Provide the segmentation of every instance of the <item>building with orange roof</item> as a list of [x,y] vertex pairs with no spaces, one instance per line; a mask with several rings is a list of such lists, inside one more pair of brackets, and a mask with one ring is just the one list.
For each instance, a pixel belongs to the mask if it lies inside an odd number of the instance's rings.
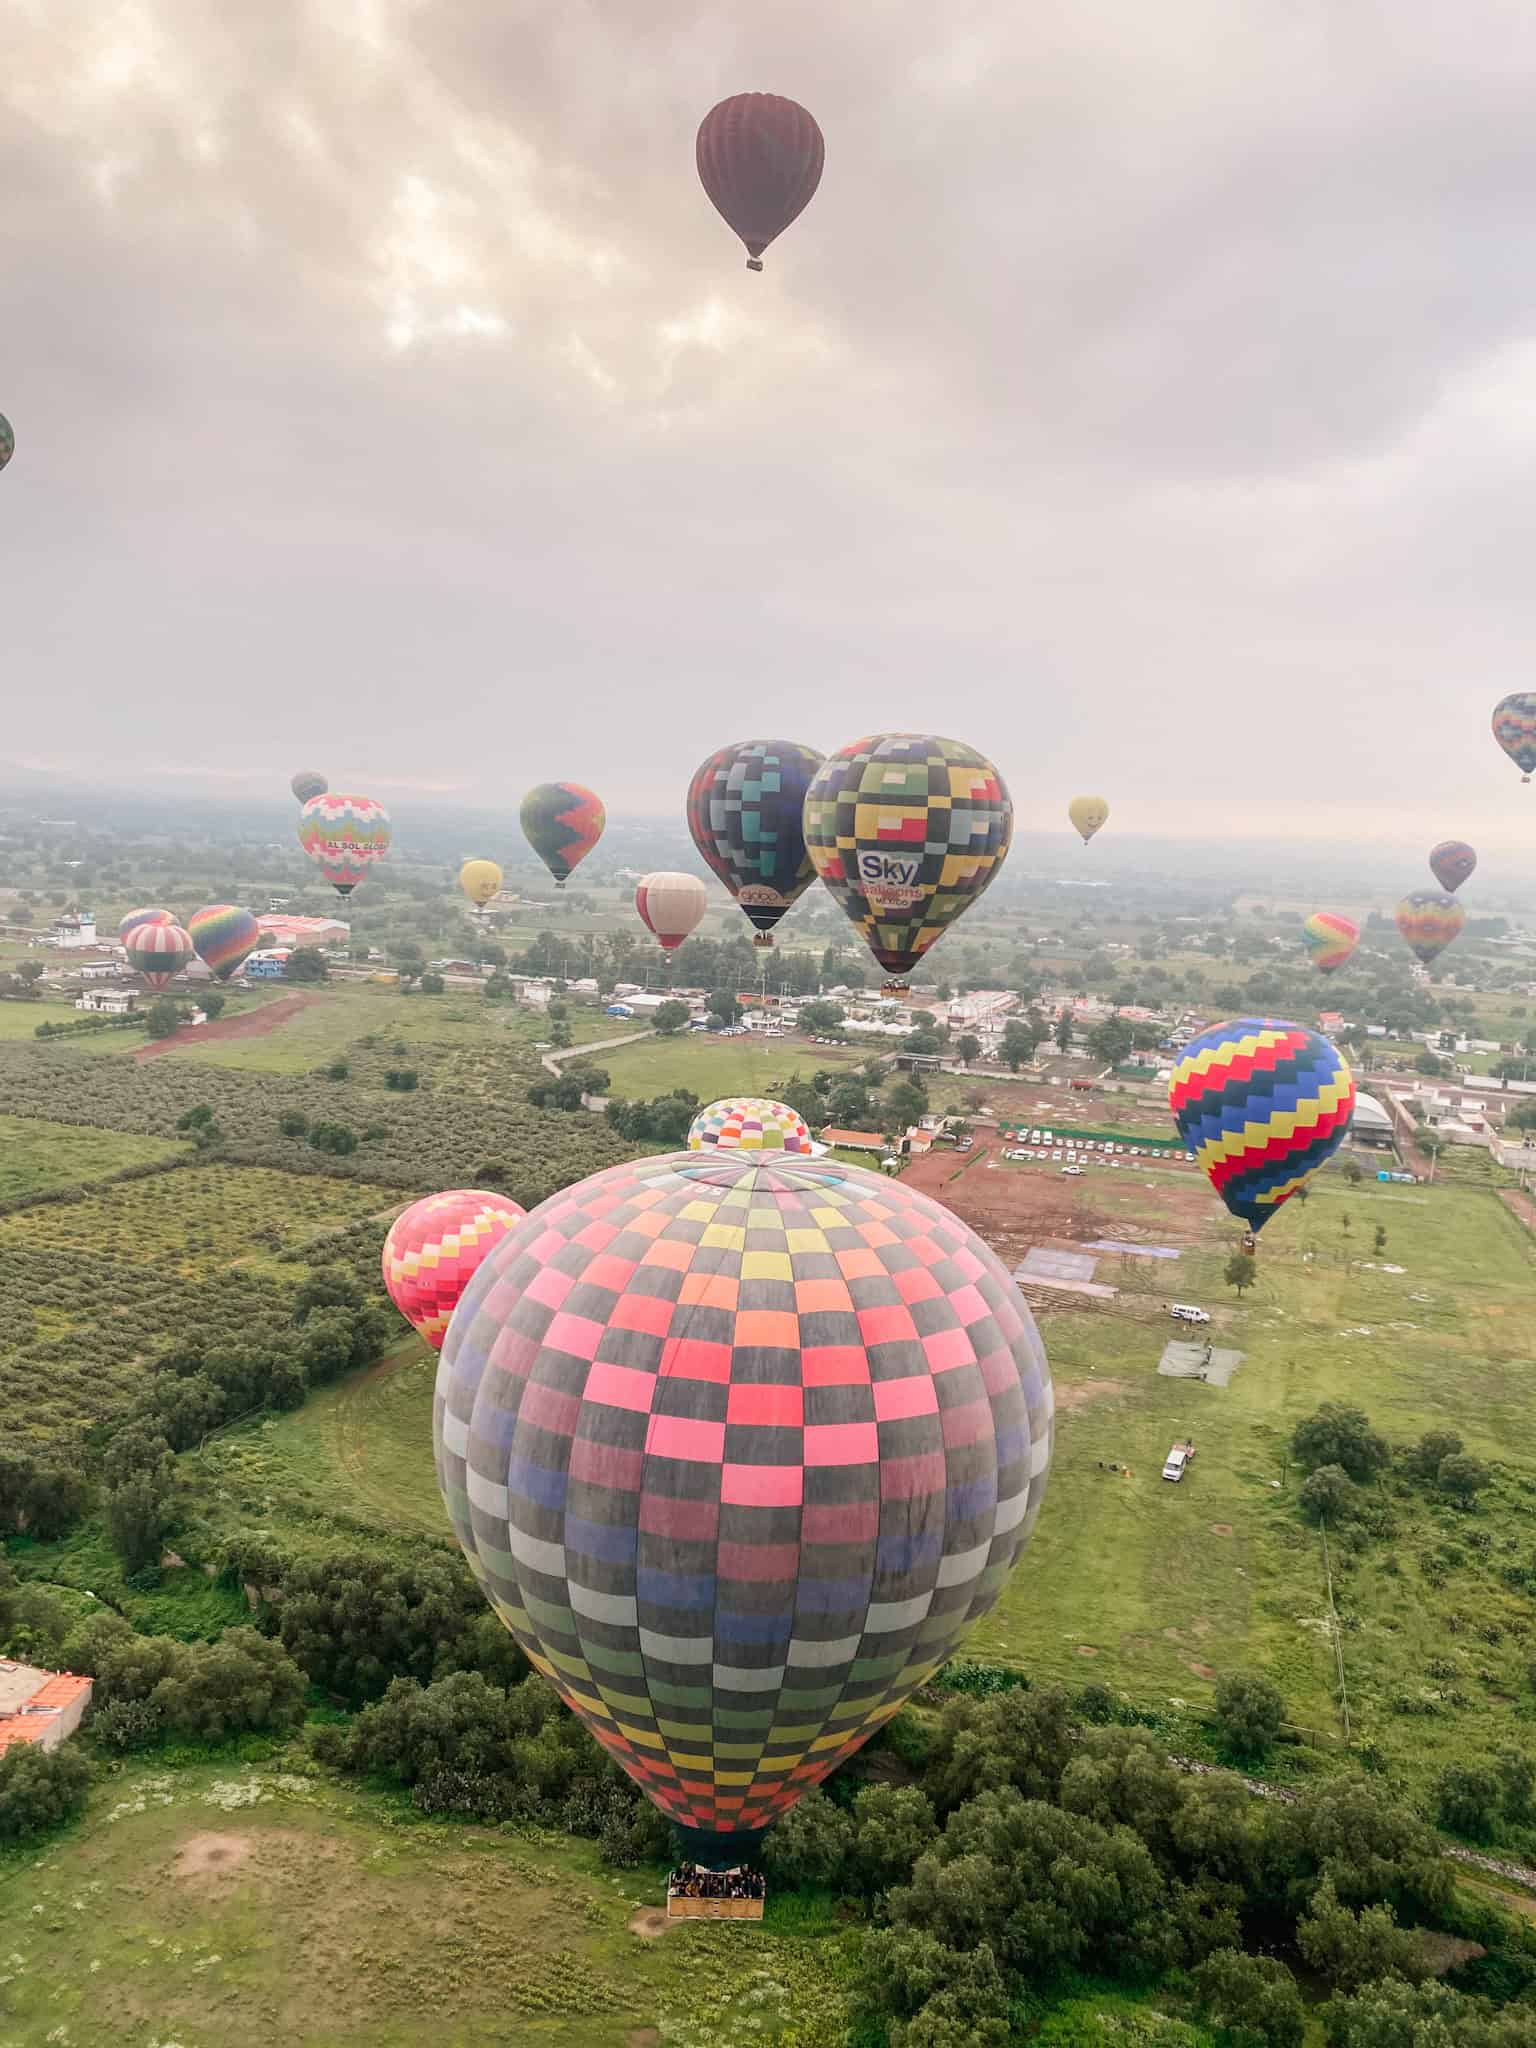
[[52,1750],[77,1730],[92,1693],[92,1679],[69,1673],[56,1673],[0,1658],[0,1756],[14,1743],[31,1742]]

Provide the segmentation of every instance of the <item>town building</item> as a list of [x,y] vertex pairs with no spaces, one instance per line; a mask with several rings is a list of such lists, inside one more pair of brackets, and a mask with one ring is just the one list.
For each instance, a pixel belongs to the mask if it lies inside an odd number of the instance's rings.
[[136,1011],[141,1000],[139,991],[131,988],[113,987],[94,987],[86,989],[75,999],[73,1007],[80,1012],[111,1015],[125,1015]]
[[269,936],[277,946],[298,947],[318,947],[345,946],[350,942],[350,924],[334,917],[313,917],[266,913],[259,917],[263,937]]
[[95,947],[97,943],[95,911],[71,909],[54,919],[47,933],[42,935],[42,942],[61,950],[75,950]]
[[0,1755],[15,1742],[30,1742],[52,1750],[76,1731],[92,1694],[92,1679],[67,1673],[57,1673],[0,1658]]

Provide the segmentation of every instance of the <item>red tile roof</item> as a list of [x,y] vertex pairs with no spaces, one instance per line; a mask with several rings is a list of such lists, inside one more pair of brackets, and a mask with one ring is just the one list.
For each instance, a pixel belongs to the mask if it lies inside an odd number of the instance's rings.
[[18,1710],[0,1719],[0,1755],[15,1742],[42,1742],[62,1711],[71,1706],[92,1688],[92,1679],[65,1673],[55,1673],[47,1676],[42,1684],[22,1704]]

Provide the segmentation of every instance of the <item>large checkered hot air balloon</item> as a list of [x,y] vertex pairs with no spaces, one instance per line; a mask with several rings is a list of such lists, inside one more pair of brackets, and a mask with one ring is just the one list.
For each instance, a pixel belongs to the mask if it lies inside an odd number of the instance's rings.
[[520,825],[525,837],[555,880],[557,888],[563,888],[572,871],[596,845],[605,828],[606,816],[602,802],[591,790],[573,782],[551,782],[536,786],[525,795],[520,806]]
[[452,1313],[469,1282],[489,1253],[527,1214],[521,1206],[503,1195],[475,1190],[456,1190],[429,1196],[410,1205],[392,1222],[382,1250],[382,1276],[393,1303],[434,1350],[441,1350]]
[[808,790],[804,821],[806,846],[822,879],[890,977],[888,992],[905,992],[905,978],[945,930],[985,891],[997,874],[1011,842],[1013,810],[1006,786],[993,764],[965,743],[931,736],[895,734],[862,738],[838,750],[822,765]]
[[138,973],[149,988],[157,992],[165,990],[173,979],[184,970],[194,956],[193,942],[187,931],[175,923],[146,922],[132,928],[123,938],[129,967]]
[[1326,1038],[1300,1025],[1272,1019],[1246,1018],[1219,1024],[1186,1043],[1170,1074],[1169,1101],[1180,1136],[1229,1210],[1256,1232],[1341,1145],[1352,1115],[1356,1089],[1346,1060]]
[[694,1119],[685,1141],[690,1151],[740,1151],[758,1154],[789,1154],[809,1158],[812,1140],[804,1119],[792,1107],[767,1098],[725,1098],[705,1106]]
[[724,884],[755,928],[754,944],[771,947],[773,928],[817,877],[802,834],[805,794],[824,757],[813,749],[781,740],[734,743],[716,750],[695,772],[688,790],[686,816],[694,843],[704,861]]
[[992,1606],[1034,1527],[1051,1458],[1052,1396],[1048,1364],[1028,1309],[1001,1262],[967,1227],[933,1200],[863,1170],[830,1162],[758,1161],[739,1153],[653,1157],[607,1170],[551,1198],[512,1231],[481,1266],[454,1315],[440,1361],[433,1417],[438,1476],[452,1525],[488,1597],[527,1655],[708,1865],[728,1868],[750,1853],[759,1833],[852,1752],[952,1654],[968,1625]]
[[1466,920],[1465,907],[1453,896],[1430,891],[1418,891],[1408,895],[1399,903],[1395,915],[1397,927],[1405,942],[1423,965],[1428,966],[1460,935]]
[[1329,974],[1344,966],[1354,953],[1359,939],[1359,927],[1354,921],[1337,913],[1322,911],[1309,915],[1303,922],[1303,938],[1313,966],[1321,973]]
[[300,845],[343,899],[366,877],[372,866],[387,855],[392,831],[389,813],[381,803],[365,796],[328,792],[314,796],[302,806],[297,830]]
[[197,954],[221,983],[230,979],[260,943],[260,925],[255,916],[244,907],[222,904],[203,907],[188,920],[187,930]]

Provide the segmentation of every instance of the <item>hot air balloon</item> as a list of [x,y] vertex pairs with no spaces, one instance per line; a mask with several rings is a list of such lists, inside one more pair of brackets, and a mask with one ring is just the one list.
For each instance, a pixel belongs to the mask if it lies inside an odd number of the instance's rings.
[[119,925],[119,938],[125,941],[133,930],[145,924],[173,924],[175,920],[173,914],[165,909],[145,907],[132,910],[124,916]]
[[1358,944],[1359,926],[1339,913],[1317,912],[1307,917],[1302,926],[1304,941],[1314,967],[1321,973],[1332,973],[1346,964]]
[[1102,797],[1080,796],[1069,802],[1068,813],[1070,821],[1086,843],[1098,832],[1107,821],[1110,807]]
[[1410,949],[1426,967],[1430,965],[1459,935],[1466,921],[1466,913],[1462,904],[1453,896],[1424,891],[1411,893],[1399,903],[1396,913],[1397,928]]
[[1518,692],[1504,696],[1493,711],[1491,725],[1497,743],[1522,771],[1521,781],[1528,784],[1536,767],[1536,693]]
[[690,1151],[738,1151],[757,1154],[786,1154],[809,1158],[812,1138],[803,1117],[788,1105],[764,1098],[727,1098],[707,1105],[695,1118],[685,1140]]
[[385,807],[369,797],[327,792],[306,801],[300,814],[298,830],[299,843],[339,894],[345,898],[365,878],[371,866],[386,855],[391,839],[391,822]]
[[815,193],[824,167],[825,141],[815,119],[797,102],[774,94],[744,93],[722,100],[702,120],[695,140],[698,175],[711,202],[748,249],[748,270],[762,271],[762,251],[798,217]]
[[1465,841],[1449,840],[1437,844],[1429,853],[1429,864],[1434,875],[1443,890],[1452,893],[1473,874],[1477,865],[1476,851]]
[[462,865],[458,878],[459,885],[469,900],[477,909],[482,910],[500,892],[504,873],[498,864],[487,859],[469,859]]
[[329,785],[326,777],[315,771],[301,770],[292,777],[290,787],[295,798],[303,805],[314,798],[327,793]]
[[705,886],[697,877],[675,871],[659,871],[643,877],[635,890],[635,906],[641,918],[666,952],[675,951],[697,926],[705,912],[707,901]]
[[887,993],[906,992],[905,976],[960,914],[986,890],[1000,868],[1011,841],[1013,804],[993,763],[964,743],[930,736],[894,734],[862,738],[842,748],[824,763],[808,790],[804,822],[806,845],[821,877],[890,977]]
[[520,824],[525,837],[554,878],[557,887],[563,888],[570,874],[599,841],[607,821],[603,804],[592,791],[571,781],[540,784],[525,795],[520,808]]
[[687,822],[700,856],[729,890],[756,929],[755,945],[772,946],[772,929],[817,877],[802,836],[805,793],[823,758],[818,752],[789,741],[735,743],[715,751],[697,770],[688,789]]
[[528,1213],[504,1195],[473,1190],[457,1190],[429,1196],[410,1205],[392,1222],[382,1250],[383,1283],[395,1305],[435,1352],[441,1350],[453,1311],[481,1262]]
[[129,967],[139,973],[147,986],[157,992],[163,991],[177,975],[181,973],[194,956],[194,944],[187,931],[173,922],[139,924],[127,934],[124,941]]
[[1335,1152],[1348,1131],[1356,1092],[1347,1061],[1328,1040],[1298,1024],[1269,1019],[1247,1018],[1218,1024],[1185,1044],[1170,1074],[1169,1101],[1180,1136],[1229,1210],[1257,1232],[1286,1200]]
[[509,1234],[482,1265],[455,1312],[440,1359],[433,1412],[437,1473],[450,1520],[484,1592],[531,1661],[684,1837],[692,1859],[720,1869],[740,1863],[763,1830],[862,1744],[950,1656],[967,1627],[992,1606],[1031,1534],[1050,1467],[1052,1398],[1048,1364],[1027,1305],[990,1247],[932,1198],[841,1163],[684,1152],[614,1166],[552,1197]]
[[14,453],[15,441],[14,432],[9,421],[4,415],[0,413],[0,470],[6,466]]
[[220,982],[229,980],[259,944],[261,934],[259,922],[249,911],[235,905],[213,905],[199,910],[188,921],[187,930],[197,954]]

